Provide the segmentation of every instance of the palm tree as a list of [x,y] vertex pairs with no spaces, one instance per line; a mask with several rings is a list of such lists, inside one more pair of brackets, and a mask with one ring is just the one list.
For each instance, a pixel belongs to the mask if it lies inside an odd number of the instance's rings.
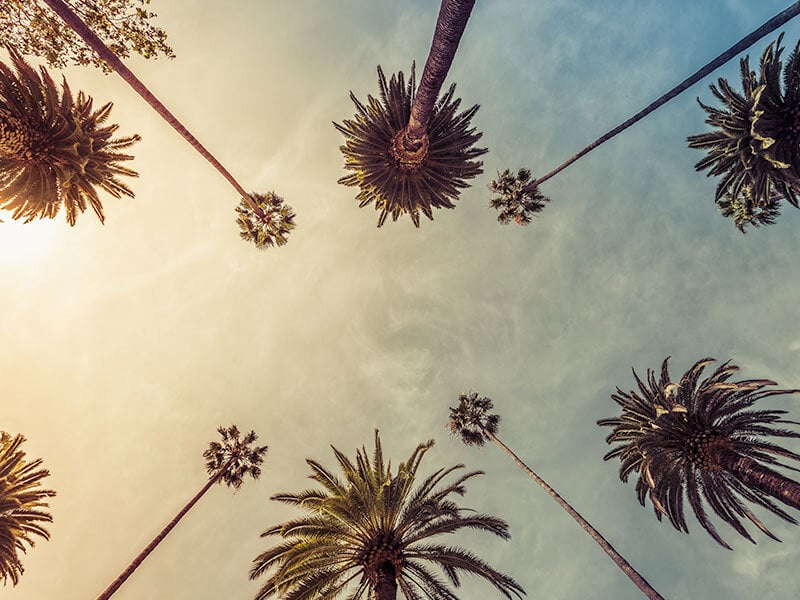
[[487,397],[481,397],[475,392],[459,395],[459,406],[450,408],[449,427],[452,433],[459,436],[464,445],[483,446],[487,440],[491,440],[525,472],[538,485],[543,489],[568,513],[645,595],[652,600],[664,598],[618,553],[610,543],[563,498],[528,466],[496,436],[500,420],[499,414],[489,414],[493,407],[493,401]]
[[[334,447],[334,453],[344,475],[340,477],[313,460],[307,460],[313,474],[309,476],[323,488],[274,495],[272,499],[305,509],[306,515],[267,529],[261,537],[277,536],[284,541],[256,557],[250,575],[251,580],[271,572],[255,598],[259,600],[275,597],[291,600],[312,599],[332,599],[346,593],[349,600],[367,599],[394,600],[399,590],[407,600],[429,599],[457,600],[450,586],[459,588],[461,573],[472,574],[484,578],[507,598],[521,597],[524,591],[513,579],[495,570],[467,550],[434,542],[431,538],[465,529],[486,531],[504,539],[509,539],[507,524],[500,519],[459,507],[451,498],[452,494],[464,495],[466,482],[482,472],[467,472],[446,483],[446,478],[465,466],[459,465],[437,470],[415,486],[417,471],[423,457],[433,444],[433,440],[419,445],[394,473],[384,460],[379,434],[375,431],[375,451],[371,459],[365,448],[357,451],[355,464]],[[445,574],[446,582],[429,567],[434,565]]]
[[473,146],[482,136],[470,127],[470,121],[478,109],[478,105],[458,114],[460,99],[454,99],[455,84],[436,102],[444,80],[450,68],[475,0],[442,0],[432,44],[419,86],[415,91],[415,75],[413,65],[407,85],[402,71],[392,76],[388,83],[379,65],[378,70],[380,101],[369,95],[366,106],[350,93],[357,110],[354,120],[344,120],[342,125],[334,123],[335,128],[345,136],[345,144],[340,148],[345,158],[345,169],[354,172],[339,179],[338,183],[361,188],[357,198],[360,208],[372,203],[379,212],[378,227],[382,226],[389,214],[395,222],[400,215],[407,213],[418,228],[420,211],[432,221],[434,208],[452,208],[462,189],[468,187],[467,181],[481,173],[482,162],[473,160],[487,151]]
[[211,476],[201,489],[136,557],[130,564],[108,587],[98,598],[98,600],[108,600],[136,569],[213,485],[222,482],[236,490],[242,485],[244,477],[248,475],[257,480],[261,472],[260,466],[268,447],[253,446],[258,437],[253,430],[243,437],[235,424],[227,428],[219,426],[218,430],[222,438],[221,442],[212,441],[202,455],[206,460],[207,471]]
[[[715,199],[723,215],[732,217],[736,227],[744,234],[746,225],[760,226],[774,223],[779,213],[779,203],[782,198],[797,208],[800,189],[800,107],[800,42],[795,48],[784,66],[780,60],[782,33],[775,42],[770,43],[762,55],[759,75],[751,71],[747,56],[740,61],[743,94],[737,93],[723,77],[718,80],[719,87],[712,85],[710,90],[724,105],[722,110],[700,103],[709,116],[706,122],[714,127],[714,131],[688,137],[690,147],[708,150],[708,155],[695,166],[698,171],[708,169],[708,175],[722,175],[717,187]],[[785,93],[781,88],[781,73],[784,81]]]
[[265,212],[258,202],[251,196],[233,176],[166,107],[124,64],[63,0],[42,0],[76,32],[93,51],[115,71],[168,123],[229,182],[241,196],[240,208],[249,207],[253,215],[250,224],[255,226],[254,234],[250,229],[241,228],[242,238],[255,242],[258,247],[265,247],[258,244],[259,237],[272,237],[276,235],[276,230],[286,235],[294,226],[294,222],[283,221],[277,228],[272,222],[275,217],[281,219],[281,213]]
[[5,432],[0,432],[0,579],[5,584],[9,579],[15,586],[24,571],[19,552],[26,552],[25,544],[34,547],[33,535],[49,540],[49,533],[41,523],[52,523],[52,516],[45,510],[48,506],[46,499],[55,495],[54,491],[41,488],[41,480],[50,474],[48,470],[41,468],[42,460],[25,461],[25,453],[19,448],[26,439],[21,435],[12,436]]
[[[524,199],[530,198],[536,206],[535,199],[543,196],[537,187],[557,174],[588,153],[634,124],[689,88],[767,35],[771,33],[800,13],[800,1],[798,1],[760,26],[696,72],[627,120],[609,131],[575,154],[566,161],[543,176],[522,186]],[[515,200],[513,196],[501,195],[499,199],[493,199],[490,205],[502,211],[506,204],[513,204]],[[528,217],[518,224],[525,225],[531,221]],[[489,188],[494,192],[499,191],[491,188],[497,183],[493,181]],[[510,189],[515,189],[516,182],[511,181]],[[509,222],[497,217],[501,223]]]
[[740,521],[743,516],[771,538],[777,539],[750,511],[748,503],[760,506],[787,521],[796,524],[796,520],[776,504],[773,499],[800,511],[800,484],[769,467],[793,468],[781,462],[780,458],[800,461],[800,455],[770,441],[767,437],[800,438],[800,433],[781,427],[800,423],[783,419],[784,410],[750,409],[755,402],[769,396],[796,393],[800,390],[764,389],[777,383],[766,379],[728,381],[739,368],[729,362],[722,363],[709,377],[699,381],[704,368],[716,359],[705,358],[698,361],[674,384],[670,378],[667,358],[663,361],[659,380],[649,368],[645,384],[633,370],[640,394],[634,391],[625,394],[618,388],[611,398],[623,408],[620,417],[599,420],[598,425],[614,427],[606,439],[609,444],[620,443],[604,456],[605,460],[617,457],[621,461],[619,477],[625,483],[632,472],[637,472],[636,493],[641,506],[649,497],[658,520],[665,514],[674,527],[688,533],[683,504],[684,494],[699,523],[722,547],[731,548],[718,534],[707,513],[706,505],[745,538],[755,543]]
[[141,138],[137,135],[120,138],[112,137],[118,125],[104,125],[113,105],[109,102],[97,110],[93,110],[93,99],[81,91],[75,99],[65,79],[60,92],[44,66],[36,71],[11,48],[7,48],[13,68],[0,62],[0,208],[12,211],[13,218],[28,222],[36,218],[54,218],[63,205],[69,225],[74,225],[78,214],[90,206],[102,223],[105,217],[97,189],[102,189],[117,198],[124,196],[133,197],[133,192],[117,177],[122,176],[137,176],[136,172],[120,164],[134,157],[120,152]]

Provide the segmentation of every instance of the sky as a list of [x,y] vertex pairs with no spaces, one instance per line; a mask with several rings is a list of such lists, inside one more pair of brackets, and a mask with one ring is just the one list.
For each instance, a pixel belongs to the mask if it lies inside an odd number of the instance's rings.
[[[487,473],[470,483],[462,504],[509,522],[511,541],[473,535],[454,538],[521,583],[530,598],[641,598],[641,594],[572,520],[495,447],[465,448],[444,426],[459,393],[474,390],[492,399],[502,419],[499,436],[603,534],[665,598],[795,598],[800,584],[800,528],[759,512],[782,544],[758,534],[755,546],[719,524],[733,552],[717,546],[692,517],[689,535],[675,531],[637,503],[633,483],[621,484],[596,420],[618,414],[609,394],[634,387],[631,366],[642,374],[669,356],[676,377],[703,356],[736,362],[743,378],[770,378],[786,388],[800,388],[799,211],[787,206],[776,225],[742,234],[714,208],[714,180],[693,169],[703,153],[687,148],[685,137],[709,130],[695,98],[714,101],[707,85],[721,76],[737,82],[737,59],[541,186],[553,201],[528,228],[497,224],[486,186],[499,170],[526,166],[539,176],[639,110],[782,9],[788,0],[621,0],[477,1],[448,78],[465,107],[481,104],[473,123],[483,134],[484,170],[451,210],[439,210],[417,230],[407,217],[378,229],[373,207],[358,209],[354,190],[335,183],[343,175],[342,136],[330,124],[354,116],[348,93],[377,95],[376,65],[391,73],[424,65],[440,3],[430,0],[236,0],[152,0],[177,59],[128,59],[127,64],[249,190],[278,193],[295,209],[297,226],[286,246],[262,252],[238,238],[235,191],[117,76],[82,67],[64,70],[71,88],[115,104],[109,120],[143,139],[132,148],[135,199],[104,198],[106,225],[85,212],[71,229],[63,216],[23,226],[0,214],[0,392],[3,430],[26,435],[25,451],[50,469],[52,535],[27,553],[20,585],[1,590],[9,600],[94,599],[207,480],[202,453],[221,425],[255,430],[269,449],[261,477],[238,490],[213,487],[116,594],[115,600],[253,598],[260,583],[247,580],[252,559],[272,544],[259,533],[299,513],[268,498],[309,487],[306,457],[334,467],[330,444],[352,456],[379,428],[386,455],[398,463],[424,440],[437,439],[422,465],[422,473],[458,463]],[[484,581],[465,579],[459,597],[475,600],[497,593]],[[798,397],[777,397],[763,403],[799,415]],[[783,27],[789,47],[800,38],[800,20]],[[753,64],[776,32],[750,49]]]

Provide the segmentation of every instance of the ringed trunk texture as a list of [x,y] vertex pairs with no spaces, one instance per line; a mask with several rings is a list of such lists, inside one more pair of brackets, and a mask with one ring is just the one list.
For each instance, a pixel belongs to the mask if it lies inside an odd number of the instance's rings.
[[748,457],[739,454],[733,451],[725,451],[720,453],[719,461],[721,466],[743,483],[753,487],[793,508],[800,510],[800,483],[796,482]]
[[177,514],[142,551],[117,578],[108,587],[96,600],[108,600],[124,583],[136,569],[158,545],[171,531],[185,515],[215,483],[219,481],[225,469],[224,467],[215,475],[209,479],[203,487]]
[[607,141],[654,111],[667,102],[698,82],[716,69],[729,61],[765,36],[773,32],[800,13],[800,0],[769,20],[679,84],[657,99],[632,117],[608,132],[571,157],[565,162],[548,173],[526,186],[527,191],[533,191],[537,186],[555,175],[595,148]]
[[524,463],[518,456],[492,433],[482,427],[483,434],[497,445],[524,471],[558,503],[595,541],[613,561],[650,600],[665,600],[662,596],[627,562],[602,535],[550,486]]
[[410,151],[419,148],[426,133],[435,103],[453,60],[473,7],[476,0],[442,0],[431,47],[413,102],[409,121],[403,141]]
[[264,213],[255,203],[250,196],[232,175],[163,104],[149,90],[137,77],[106,45],[63,0],[43,0],[62,20],[80,36],[89,47],[93,50],[107,63],[166,121],[231,184],[234,188],[260,217],[264,219]]
[[397,592],[397,588],[396,573],[394,565],[388,561],[384,561],[378,565],[376,571],[375,594],[375,600],[396,600]]

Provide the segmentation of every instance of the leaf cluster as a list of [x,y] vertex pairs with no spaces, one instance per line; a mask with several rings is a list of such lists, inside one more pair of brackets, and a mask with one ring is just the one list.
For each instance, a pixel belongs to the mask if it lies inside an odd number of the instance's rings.
[[785,64],[780,60],[782,33],[776,41],[769,44],[761,56],[758,73],[750,69],[748,56],[740,61],[742,92],[738,92],[723,78],[718,79],[717,85],[711,85],[712,94],[723,104],[719,109],[697,101],[708,114],[706,122],[714,128],[711,132],[689,136],[689,147],[707,150],[707,156],[694,166],[699,171],[708,170],[708,175],[721,177],[716,189],[715,200],[722,214],[732,218],[735,226],[744,233],[748,225],[757,226],[773,224],[779,213],[779,204],[783,199],[797,208],[800,191],[800,68],[799,41]]
[[[113,70],[87,46],[80,37],[40,0],[3,0],[0,4],[0,43],[13,47],[21,54],[42,57],[52,68],[63,68],[69,65],[91,65],[109,72]],[[64,0],[67,5],[95,32],[118,57],[127,58],[132,51],[146,58],[156,57],[161,54],[170,58],[174,57],[173,51],[166,42],[167,34],[151,22],[156,15],[148,9],[151,0]]]
[[19,553],[26,553],[26,545],[34,546],[34,535],[49,540],[49,533],[41,523],[52,523],[52,516],[45,510],[48,506],[47,498],[54,496],[55,492],[41,487],[41,480],[50,474],[48,470],[41,468],[42,460],[25,461],[25,454],[20,448],[25,439],[22,435],[12,436],[5,432],[0,432],[0,579],[5,583],[10,580],[15,586],[24,570]]
[[219,427],[218,431],[222,437],[222,441],[212,441],[203,455],[206,460],[207,472],[214,477],[221,472],[221,480],[234,489],[239,489],[243,482],[244,477],[248,475],[257,480],[261,472],[260,466],[263,462],[268,446],[259,447],[254,445],[259,436],[252,430],[243,436],[235,424],[229,427]]
[[350,97],[357,109],[355,117],[333,125],[345,138],[345,144],[340,147],[345,159],[345,169],[353,172],[339,179],[340,184],[361,188],[356,198],[361,208],[371,204],[380,212],[378,227],[382,226],[389,214],[395,222],[402,214],[408,214],[418,228],[420,212],[432,221],[434,208],[453,208],[461,190],[469,186],[467,181],[482,173],[482,162],[474,160],[488,150],[473,146],[482,135],[469,126],[478,109],[478,105],[459,113],[460,99],[454,98],[455,84],[434,105],[427,132],[428,142],[427,156],[418,168],[408,169],[391,152],[393,140],[408,125],[415,92],[415,73],[412,65],[411,76],[406,83],[402,70],[388,81],[378,65],[379,100],[369,94],[366,105],[359,101],[351,91]]
[[256,212],[244,197],[236,208],[237,222],[240,228],[240,237],[255,244],[260,249],[285,245],[288,241],[288,236],[295,226],[295,214],[290,206],[284,203],[284,199],[271,191],[265,194],[251,193],[250,198],[259,208],[261,212]]
[[[760,464],[796,470],[775,457],[800,461],[800,455],[770,441],[768,437],[800,438],[800,433],[779,426],[785,424],[796,426],[800,423],[781,418],[786,411],[750,409],[754,403],[769,396],[794,393],[800,390],[763,389],[776,383],[767,379],[728,381],[739,368],[728,362],[722,364],[707,378],[700,380],[704,367],[715,361],[710,357],[699,360],[683,375],[677,384],[670,381],[668,358],[663,361],[659,378],[648,368],[645,382],[632,370],[639,390],[626,393],[618,388],[611,398],[623,408],[620,417],[599,420],[598,425],[614,427],[605,440],[610,444],[619,444],[604,456],[605,461],[617,457],[620,461],[619,478],[625,483],[631,473],[637,473],[636,493],[641,506],[649,497],[658,520],[665,514],[676,529],[688,532],[683,506],[685,498],[700,524],[720,544],[730,549],[717,532],[710,518],[707,507],[744,537],[755,543],[740,521],[744,517],[772,538],[776,537],[749,511],[748,502],[760,506],[787,521],[796,523],[795,519],[775,504],[768,494],[756,484],[743,481],[727,468],[721,468],[720,457],[727,452],[751,459]],[[701,459],[698,448],[703,448],[706,453]]]
[[519,225],[526,226],[531,222],[534,215],[542,211],[550,199],[541,193],[535,181],[531,181],[531,170],[521,167],[515,175],[508,169],[498,173],[498,178],[490,182],[488,187],[492,193],[497,195],[490,199],[489,206],[499,211],[497,221],[504,225],[513,221]]
[[13,50],[9,49],[13,67],[0,62],[0,208],[12,211],[13,218],[28,222],[36,218],[54,218],[63,205],[69,225],[74,225],[78,213],[90,206],[100,220],[104,221],[103,209],[97,190],[102,189],[116,198],[133,195],[132,190],[120,180],[120,176],[136,177],[138,173],[120,164],[134,157],[120,152],[140,139],[138,135],[114,138],[118,125],[104,125],[110,114],[112,103],[107,103],[95,111],[92,98],[80,92],[76,99],[64,79],[60,92],[45,67],[35,70]]
[[[366,599],[374,593],[380,572],[388,570],[395,579],[399,590],[407,600],[435,599],[456,600],[452,587],[459,587],[462,573],[472,574],[487,580],[508,599],[525,593],[513,579],[495,570],[476,556],[464,549],[435,542],[430,539],[464,529],[490,532],[504,539],[508,538],[507,524],[500,519],[459,507],[450,496],[465,494],[465,483],[482,472],[467,472],[445,481],[464,467],[460,465],[438,470],[416,484],[418,468],[424,455],[433,444],[432,440],[419,445],[394,471],[384,459],[379,435],[376,430],[374,452],[370,455],[364,447],[358,450],[354,462],[334,447],[333,451],[342,473],[340,477],[314,460],[306,460],[312,471],[311,477],[321,487],[296,493],[276,494],[272,499],[303,509],[305,515],[267,529],[261,537],[279,537],[282,542],[257,556],[250,574],[251,579],[269,575],[256,597],[261,600],[277,596],[286,600],[315,599],[332,599],[346,592],[348,600]],[[445,575],[443,579],[431,566]]]

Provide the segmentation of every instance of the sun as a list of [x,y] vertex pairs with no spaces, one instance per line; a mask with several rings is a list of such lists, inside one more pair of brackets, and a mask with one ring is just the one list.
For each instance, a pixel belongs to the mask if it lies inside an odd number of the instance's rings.
[[63,223],[50,220],[39,220],[28,223],[13,220],[8,212],[0,211],[0,265],[4,267],[9,266],[27,267],[40,261],[48,254],[48,250],[62,237],[65,228]]

